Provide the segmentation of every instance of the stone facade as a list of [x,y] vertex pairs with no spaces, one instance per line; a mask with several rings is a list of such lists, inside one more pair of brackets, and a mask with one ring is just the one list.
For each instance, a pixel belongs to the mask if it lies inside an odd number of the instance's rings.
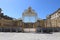
[[[24,11],[22,15],[22,19],[21,20],[12,20],[14,19],[8,16],[5,16],[1,11],[2,11],[0,7],[0,29],[1,27],[3,30],[3,27],[5,31],[7,27],[9,29],[11,30],[9,31],[14,30],[19,31],[21,27],[22,29],[27,28],[35,28],[40,27],[38,28],[43,28],[56,27],[60,27],[60,9],[59,9],[50,15],[46,17],[48,18],[44,19],[41,19],[39,20],[35,11],[30,8],[32,7],[30,7],[25,11]],[[30,16],[28,17],[33,16],[34,16],[36,20],[34,23],[30,22],[25,23],[23,20],[25,20],[23,18],[26,16]]]
[[60,27],[60,8],[52,14],[48,16],[46,20],[47,20],[47,27]]

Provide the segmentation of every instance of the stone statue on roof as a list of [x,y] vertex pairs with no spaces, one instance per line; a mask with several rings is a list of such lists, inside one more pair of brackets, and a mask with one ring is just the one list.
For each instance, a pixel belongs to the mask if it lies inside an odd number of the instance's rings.
[[2,10],[0,7],[0,14]]

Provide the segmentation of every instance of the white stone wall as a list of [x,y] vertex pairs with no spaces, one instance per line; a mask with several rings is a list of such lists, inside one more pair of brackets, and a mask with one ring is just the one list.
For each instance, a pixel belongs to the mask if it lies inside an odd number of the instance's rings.
[[[49,20],[47,22],[48,27],[49,26],[56,27],[60,27],[60,9],[59,11],[51,15],[50,16]],[[50,26],[50,22],[51,20],[51,24]]]

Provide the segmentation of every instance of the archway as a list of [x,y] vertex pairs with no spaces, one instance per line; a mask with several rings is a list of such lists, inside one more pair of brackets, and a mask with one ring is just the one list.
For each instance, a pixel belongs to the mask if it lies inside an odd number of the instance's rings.
[[[24,29],[27,28],[28,28],[28,29],[30,33],[30,30],[35,30],[34,23],[37,22],[37,17],[38,19],[37,14],[30,6],[28,9],[23,12],[22,16],[24,24]],[[32,29],[32,28],[33,28],[34,29]]]

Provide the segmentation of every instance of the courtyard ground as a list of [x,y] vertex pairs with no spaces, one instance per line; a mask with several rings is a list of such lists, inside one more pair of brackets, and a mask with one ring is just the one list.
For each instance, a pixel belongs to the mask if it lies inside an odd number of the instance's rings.
[[0,40],[60,40],[60,33],[47,34],[37,33],[11,33],[5,32],[7,33],[0,32]]

